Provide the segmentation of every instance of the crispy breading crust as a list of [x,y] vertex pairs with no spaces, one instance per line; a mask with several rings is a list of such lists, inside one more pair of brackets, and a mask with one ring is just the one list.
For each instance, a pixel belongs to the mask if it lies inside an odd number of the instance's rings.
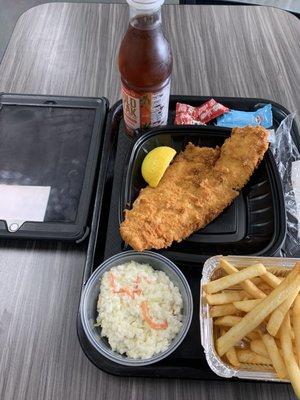
[[205,226],[220,214],[234,199],[242,188],[247,182],[262,159],[268,147],[268,131],[261,127],[233,128],[231,136],[224,143],[221,149],[201,148],[189,143],[184,151],[177,156],[167,170],[156,189],[148,187],[142,189],[131,210],[125,210],[125,221],[120,225],[120,232],[123,240],[136,250],[141,251],[153,248],[158,249],[170,246],[174,240],[179,242],[195,231]]

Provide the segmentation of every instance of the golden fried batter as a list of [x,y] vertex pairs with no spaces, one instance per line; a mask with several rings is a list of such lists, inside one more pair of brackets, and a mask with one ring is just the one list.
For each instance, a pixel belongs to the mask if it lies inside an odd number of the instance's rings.
[[170,246],[174,240],[179,242],[197,230],[202,228],[218,216],[234,199],[242,188],[247,182],[263,157],[268,147],[268,131],[261,127],[233,128],[231,137],[225,141],[221,149],[201,148],[189,143],[184,151],[177,156],[167,170],[156,188],[147,187],[142,189],[131,210],[125,210],[125,219],[120,228],[121,237],[134,249],[140,251],[153,248],[158,249]]

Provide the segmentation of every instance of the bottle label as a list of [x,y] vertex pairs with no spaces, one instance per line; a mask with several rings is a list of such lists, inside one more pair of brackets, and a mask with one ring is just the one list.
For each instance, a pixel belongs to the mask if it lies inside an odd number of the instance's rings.
[[122,82],[122,95],[124,115],[125,124],[130,131],[139,128],[145,128],[154,127],[167,124],[170,89],[170,81],[160,91],[154,92],[147,92],[139,93],[127,88]]

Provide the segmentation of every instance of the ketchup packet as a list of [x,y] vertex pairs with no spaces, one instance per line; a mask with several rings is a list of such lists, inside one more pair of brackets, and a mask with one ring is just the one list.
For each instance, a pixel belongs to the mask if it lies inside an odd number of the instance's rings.
[[175,123],[176,125],[193,124],[203,125],[212,120],[229,111],[229,109],[221,104],[216,102],[214,99],[211,99],[198,107],[194,107],[186,104],[180,103],[176,103],[176,112]]
[[193,118],[193,116],[188,114],[183,113],[179,113],[178,116],[176,113],[175,124],[178,125],[205,125],[205,124]]

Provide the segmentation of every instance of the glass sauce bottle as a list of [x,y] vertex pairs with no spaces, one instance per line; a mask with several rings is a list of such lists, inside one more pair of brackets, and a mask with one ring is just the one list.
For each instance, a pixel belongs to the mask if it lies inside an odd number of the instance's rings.
[[134,129],[141,128],[145,129],[151,127],[163,125],[167,124],[170,88],[170,80],[172,68],[172,55],[169,43],[162,30],[161,15],[161,6],[165,0],[127,0],[130,7],[130,17],[129,26],[122,41],[119,52],[119,68],[121,76],[122,95],[124,115],[125,122],[128,133],[132,133]]

